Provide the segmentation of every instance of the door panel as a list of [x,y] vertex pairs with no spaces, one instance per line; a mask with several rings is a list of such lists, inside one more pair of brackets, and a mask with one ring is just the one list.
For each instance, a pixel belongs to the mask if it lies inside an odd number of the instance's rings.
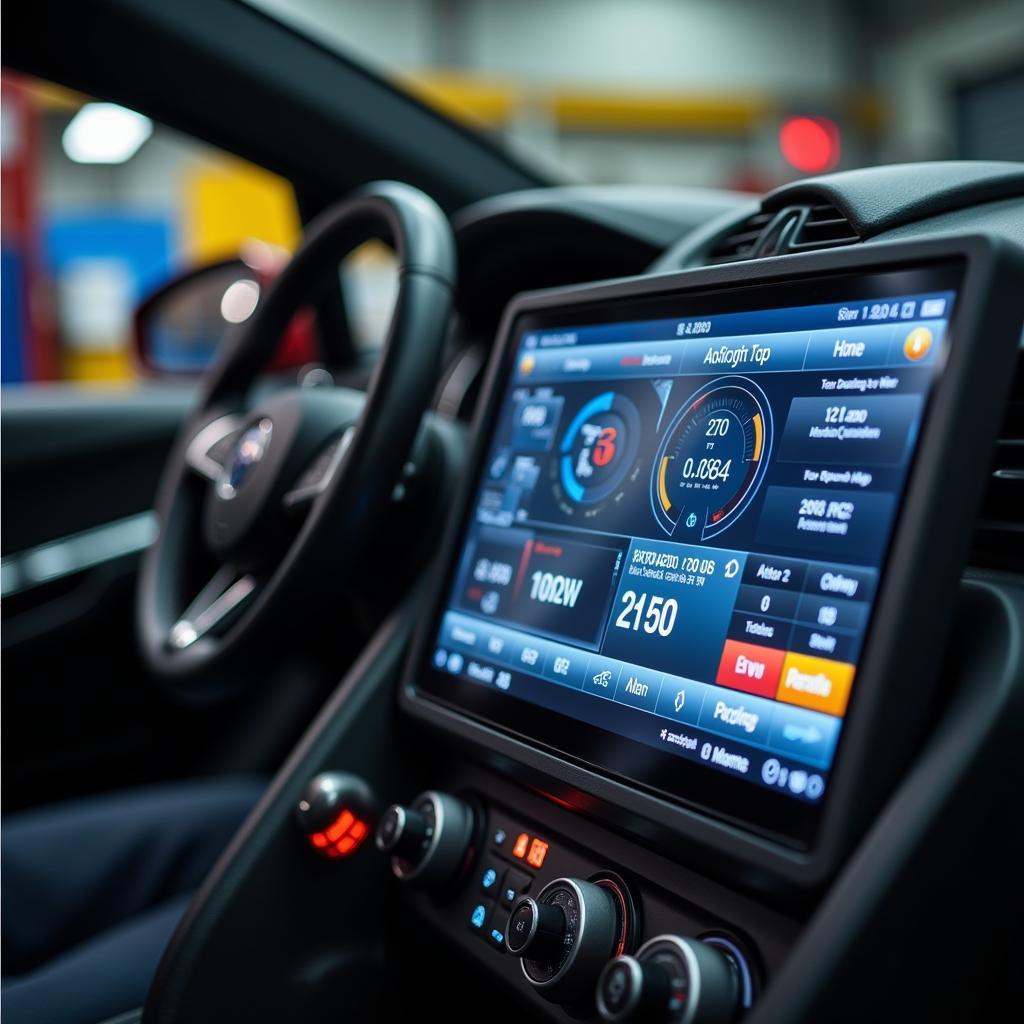
[[164,700],[147,676],[135,652],[133,600],[137,554],[156,530],[151,509],[159,474],[179,425],[192,403],[191,388],[154,387],[102,392],[49,384],[6,390],[0,410],[2,480],[4,776],[5,809],[174,774],[181,768],[168,753],[180,742],[182,730],[200,724]]
[[151,507],[160,472],[176,430],[193,403],[190,387],[146,386],[131,390],[94,392],[74,386],[42,385],[5,390],[0,407],[0,429],[3,441],[0,462],[4,487],[0,551],[4,557],[145,511]]

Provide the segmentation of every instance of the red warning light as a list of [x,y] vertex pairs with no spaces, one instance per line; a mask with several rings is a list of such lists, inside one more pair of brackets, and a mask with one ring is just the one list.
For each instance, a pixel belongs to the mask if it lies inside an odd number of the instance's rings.
[[368,825],[360,820],[349,810],[343,809],[329,826],[322,831],[311,833],[308,838],[312,846],[322,854],[333,859],[349,855],[359,847],[368,833]]
[[526,857],[528,847],[530,838],[527,833],[522,833],[517,838],[512,850],[512,854],[514,858],[522,859]]
[[823,117],[793,116],[784,120],[779,132],[780,151],[787,162],[800,171],[811,173],[828,171],[838,164],[840,153],[840,135],[838,127],[832,120]]

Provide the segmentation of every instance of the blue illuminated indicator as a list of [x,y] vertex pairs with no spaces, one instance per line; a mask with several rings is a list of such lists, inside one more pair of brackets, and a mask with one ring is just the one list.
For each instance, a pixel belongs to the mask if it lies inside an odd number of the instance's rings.
[[485,872],[482,879],[482,885],[484,889],[490,889],[495,883],[497,879],[497,872],[492,868],[488,868]]
[[493,941],[498,944],[503,944],[504,940],[503,934],[500,930],[495,928],[491,930],[490,936]]
[[486,917],[486,907],[482,904],[478,904],[473,910],[471,918],[471,923],[474,928],[482,929],[484,925]]
[[565,432],[560,448],[562,453],[561,468],[561,482],[568,496],[576,503],[582,503],[585,497],[584,487],[578,482],[573,474],[573,462],[570,451],[578,433],[587,420],[596,414],[611,410],[615,395],[609,391],[597,396],[586,404],[579,412]]

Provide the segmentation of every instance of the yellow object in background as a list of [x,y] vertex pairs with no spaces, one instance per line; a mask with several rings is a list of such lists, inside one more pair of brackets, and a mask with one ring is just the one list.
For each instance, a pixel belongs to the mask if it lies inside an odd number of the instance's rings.
[[300,236],[301,229],[293,191],[287,180],[241,160],[226,158],[221,162],[191,172],[185,177],[183,231],[186,260],[196,265],[236,254],[247,240],[257,239],[293,250]]
[[112,384],[127,385],[133,383],[135,372],[132,357],[127,349],[123,347],[115,350],[76,350],[64,351],[61,355],[61,370],[63,378],[76,382],[107,386]]

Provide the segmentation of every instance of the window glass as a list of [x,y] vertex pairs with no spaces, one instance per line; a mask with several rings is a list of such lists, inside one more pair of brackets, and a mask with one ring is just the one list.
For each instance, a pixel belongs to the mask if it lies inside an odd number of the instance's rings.
[[391,248],[376,240],[370,240],[355,249],[342,263],[340,269],[341,286],[352,339],[357,351],[365,353],[380,348],[384,340],[397,297],[399,281],[397,256]]
[[134,308],[143,297],[175,276],[205,263],[235,255],[254,239],[292,249],[301,230],[293,193],[288,182],[262,169],[117,105],[99,102],[45,82],[4,71],[2,83],[2,357],[0,365],[4,385],[55,379],[82,382],[130,382],[137,372],[130,351]]
[[[957,158],[1024,160],[1019,83],[1024,25],[1024,5],[1018,0],[900,0],[772,0],[516,0],[374,0],[248,0],[253,6],[411,90],[444,113],[488,134],[556,180],[741,189],[758,193],[804,175],[883,163]],[[978,82],[982,92],[966,94]]]

